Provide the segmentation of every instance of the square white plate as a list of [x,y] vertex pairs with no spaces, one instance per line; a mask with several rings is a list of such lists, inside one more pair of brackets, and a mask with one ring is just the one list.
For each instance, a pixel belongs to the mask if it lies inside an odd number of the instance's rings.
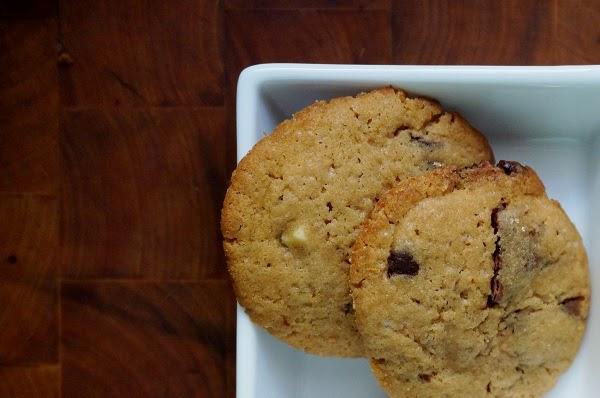
[[[237,96],[237,156],[240,160],[255,143],[281,121],[315,100],[353,94],[376,87],[391,85],[438,99],[446,109],[458,111],[489,138],[497,159],[516,160],[532,166],[545,183],[549,196],[559,200],[580,231],[589,253],[592,289],[600,287],[600,136],[600,66],[523,67],[435,66],[371,66],[284,64],[262,64],[245,69],[239,77]],[[292,397],[330,398],[385,397],[370,373],[367,361],[363,359],[341,359],[316,357],[293,349],[275,339],[251,322],[238,305],[237,320],[237,398]],[[593,295],[586,337],[574,363],[547,397],[597,397],[600,390],[600,295]]]

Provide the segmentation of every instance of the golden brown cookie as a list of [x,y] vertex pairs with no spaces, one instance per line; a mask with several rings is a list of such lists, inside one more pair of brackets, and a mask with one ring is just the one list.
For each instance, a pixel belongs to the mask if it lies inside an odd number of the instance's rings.
[[348,281],[350,249],[361,223],[369,213],[381,191],[395,182],[447,164],[469,165],[492,158],[492,152],[485,138],[458,115],[443,112],[438,104],[426,99],[409,97],[403,92],[388,87],[355,96],[317,102],[277,126],[271,135],[266,136],[242,159],[233,175],[223,206],[221,223],[228,266],[239,302],[255,322],[295,347],[320,355],[359,356],[364,352],[355,326]]
[[353,248],[351,280],[357,323],[375,374],[385,391],[393,397],[538,397],[551,388],[560,374],[566,370],[575,356],[584,332],[590,296],[587,259],[579,234],[557,202],[547,198],[542,184],[533,170],[517,163],[500,161],[497,167],[487,164],[465,169],[449,167],[400,182],[382,197],[365,223]]

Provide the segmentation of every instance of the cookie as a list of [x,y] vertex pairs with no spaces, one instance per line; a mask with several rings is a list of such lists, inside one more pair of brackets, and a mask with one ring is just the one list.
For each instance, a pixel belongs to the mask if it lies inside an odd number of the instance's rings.
[[228,267],[238,299],[253,321],[293,346],[315,354],[341,356],[360,356],[364,351],[355,326],[348,281],[351,248],[361,223],[370,212],[381,191],[395,182],[447,164],[470,165],[493,157],[486,139],[458,115],[444,112],[437,103],[421,98],[411,98],[399,90],[384,88],[355,96],[316,102],[277,126],[272,134],[265,137],[242,159],[232,177],[223,206],[221,224]]
[[558,203],[547,197],[542,184],[533,170],[514,162],[500,161],[497,168],[487,163],[474,168],[462,169],[448,167],[402,181],[383,195],[364,225],[354,245],[350,277],[357,324],[374,372],[384,390],[392,397],[535,397],[551,389],[559,375],[567,369],[576,354],[584,332],[590,297],[586,254],[579,234]]

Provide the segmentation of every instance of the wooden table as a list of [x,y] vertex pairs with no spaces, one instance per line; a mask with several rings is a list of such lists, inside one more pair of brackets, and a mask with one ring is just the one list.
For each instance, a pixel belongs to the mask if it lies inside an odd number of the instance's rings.
[[235,161],[235,83],[241,68],[263,62],[298,62],[402,64],[571,64],[600,63],[600,1],[555,0],[441,1],[228,0],[221,2],[198,0],[84,0],[38,1],[4,0],[0,6],[0,397],[233,397],[235,393],[235,303],[226,274],[218,226],[221,202]]

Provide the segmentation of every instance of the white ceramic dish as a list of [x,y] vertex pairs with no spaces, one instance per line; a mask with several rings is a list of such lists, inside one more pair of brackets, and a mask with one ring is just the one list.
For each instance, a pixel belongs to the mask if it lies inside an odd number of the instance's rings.
[[[535,168],[543,180],[550,196],[559,200],[583,236],[590,260],[592,288],[600,288],[600,123],[600,66],[522,67],[354,66],[344,65],[264,64],[248,68],[240,75],[237,94],[237,155],[240,160],[256,142],[282,120],[316,100],[351,94],[379,86],[394,85],[414,93],[438,98],[445,108],[458,111],[489,138],[498,159],[518,160]],[[253,324],[238,305],[237,322],[237,398],[294,397],[328,398],[385,397],[370,373],[367,360],[322,358],[302,353],[283,344]],[[547,397],[597,397],[600,389],[600,295],[594,293],[585,340],[574,363]]]

